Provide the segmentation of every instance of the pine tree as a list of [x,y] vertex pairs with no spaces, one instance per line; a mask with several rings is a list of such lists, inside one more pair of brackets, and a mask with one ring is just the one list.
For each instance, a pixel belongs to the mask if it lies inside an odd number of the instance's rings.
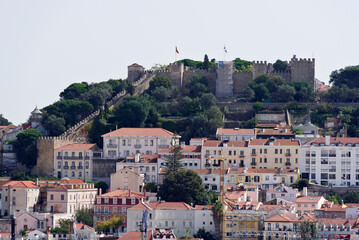
[[166,158],[165,163],[166,168],[167,170],[167,174],[174,173],[172,172],[176,172],[181,169],[182,169],[183,166],[181,162],[181,153],[180,151],[181,147],[179,146],[175,146],[171,148],[170,155]]
[[207,54],[205,54],[204,59],[203,65],[203,69],[208,70],[209,68],[209,60]]

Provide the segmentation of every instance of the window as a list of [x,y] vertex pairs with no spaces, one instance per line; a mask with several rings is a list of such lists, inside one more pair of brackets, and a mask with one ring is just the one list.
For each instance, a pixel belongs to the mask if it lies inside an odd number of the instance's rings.
[[61,198],[61,200],[64,200],[64,195],[62,193]]
[[145,146],[148,146],[148,140],[146,138],[145,142]]
[[267,154],[267,149],[264,149],[264,154]]
[[129,139],[128,142],[128,146],[131,146],[131,139]]
[[73,177],[75,177],[75,172],[73,170],[71,173],[72,178]]
[[60,170],[61,166],[61,161],[58,161],[58,167]]
[[125,177],[125,183],[128,183],[128,177]]
[[229,151],[229,155],[231,156],[232,155],[232,151],[230,149]]
[[54,195],[52,193],[50,196],[50,200],[54,200]]
[[152,172],[155,172],[155,166],[152,166]]
[[275,158],[275,163],[278,163],[278,158]]
[[82,172],[81,171],[78,173],[79,177],[82,177]]
[[126,146],[126,140],[122,140],[122,146]]
[[153,146],[154,144],[154,140],[150,140],[150,146]]
[[89,169],[89,162],[85,162],[85,165],[86,169]]
[[106,197],[104,203],[109,203],[109,198]]
[[113,198],[113,204],[117,204],[117,198]]
[[135,198],[131,198],[131,205],[134,205],[135,203]]

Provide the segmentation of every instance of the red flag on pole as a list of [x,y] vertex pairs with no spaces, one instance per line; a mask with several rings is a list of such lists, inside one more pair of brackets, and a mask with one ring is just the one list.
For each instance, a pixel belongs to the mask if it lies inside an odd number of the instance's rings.
[[179,52],[177,48],[177,45],[175,49],[175,50],[178,55],[179,53]]

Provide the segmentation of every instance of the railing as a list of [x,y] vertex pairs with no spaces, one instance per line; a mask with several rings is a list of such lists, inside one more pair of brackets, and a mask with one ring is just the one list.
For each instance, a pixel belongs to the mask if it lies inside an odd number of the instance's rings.
[[214,164],[211,166],[216,167],[220,167],[220,164]]
[[291,153],[285,153],[285,156],[291,156]]
[[65,164],[64,169],[69,169],[69,166],[66,166]]
[[57,159],[62,159],[62,156],[57,156]]
[[291,163],[289,162],[285,162],[285,166],[291,166]]
[[85,156],[85,159],[88,160],[91,158],[89,156]]
[[141,148],[141,144],[135,144],[134,147],[137,148]]
[[244,153],[243,155],[241,155],[243,154],[239,155],[239,157],[245,157]]
[[107,147],[110,148],[117,148],[117,144],[108,144]]
[[73,169],[76,169],[76,166],[72,166],[69,168]]
[[[210,167],[211,166],[208,162],[207,164],[206,162],[205,167]],[[359,169],[358,168],[358,170],[359,170]]]
[[253,166],[258,165],[256,164],[258,163],[254,162],[249,163]]
[[254,151],[253,153],[252,151],[251,156],[256,156],[257,155]]
[[79,166],[76,168],[80,169],[83,169],[83,166]]
[[65,156],[64,159],[75,159],[73,160],[79,159],[83,159],[83,157],[81,156]]

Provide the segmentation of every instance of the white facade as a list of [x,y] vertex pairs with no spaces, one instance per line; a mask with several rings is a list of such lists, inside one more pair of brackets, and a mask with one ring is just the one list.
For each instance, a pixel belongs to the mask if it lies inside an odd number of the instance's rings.
[[[180,160],[182,164],[184,169],[200,169],[201,167],[201,146],[195,145],[185,145],[184,142],[181,142],[180,149],[181,158]],[[167,158],[174,155],[170,153],[171,149],[161,149],[159,153],[158,163],[159,167],[164,168],[165,166],[165,162]]]
[[199,229],[203,228],[207,231],[213,234],[215,234],[215,225],[213,217],[213,213],[211,209],[207,206],[199,206],[197,205],[194,211],[194,232],[197,233]]
[[108,158],[112,159],[129,157],[131,155],[138,153],[150,155],[151,154],[158,154],[159,150],[163,148],[168,148],[173,145],[178,144],[178,139],[181,137],[166,130],[159,128],[122,128],[115,131],[109,133],[102,136],[103,138],[103,146],[104,158]]
[[303,177],[322,185],[337,186],[347,187],[348,186],[359,186],[359,138],[331,138],[328,136],[325,137],[317,138],[309,142],[302,147],[300,155],[300,171]]
[[231,129],[227,128],[219,128],[216,133],[216,137],[218,140],[239,141],[247,141],[251,139],[255,139],[256,137],[256,130],[255,128],[251,129],[243,129],[235,128]]
[[279,186],[277,187],[272,189],[266,192],[266,200],[267,202],[272,200],[281,198],[292,202],[294,203],[296,199],[296,197],[300,195],[299,192],[298,192],[293,189],[289,187],[283,186]]

